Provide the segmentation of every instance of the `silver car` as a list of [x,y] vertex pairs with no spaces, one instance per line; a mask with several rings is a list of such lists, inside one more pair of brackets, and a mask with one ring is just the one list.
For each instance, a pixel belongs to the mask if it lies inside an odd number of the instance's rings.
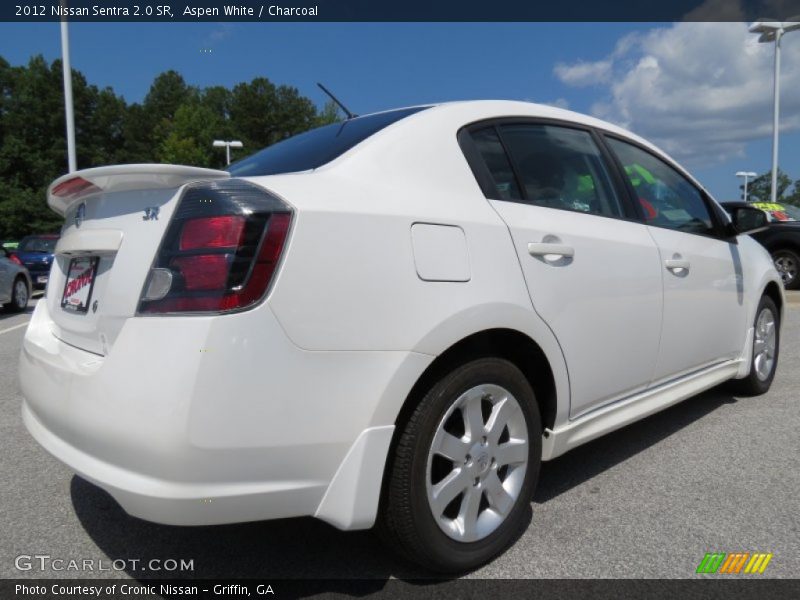
[[4,247],[0,247],[0,303],[6,312],[20,312],[26,309],[31,294],[32,284],[29,274],[25,267],[13,261],[10,254]]

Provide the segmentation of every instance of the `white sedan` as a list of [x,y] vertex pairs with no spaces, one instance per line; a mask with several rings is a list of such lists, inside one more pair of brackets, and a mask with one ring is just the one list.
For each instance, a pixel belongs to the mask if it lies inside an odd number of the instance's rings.
[[764,212],[743,207],[731,220],[696,180],[654,145],[609,123],[549,106],[503,101],[478,101],[401,109],[349,119],[280,142],[221,171],[169,165],[128,165],[90,169],[63,176],[49,188],[49,205],[66,218],[45,300],[36,305],[19,361],[24,421],[36,441],[82,476],[107,490],[129,514],[160,523],[199,525],[312,515],[345,530],[377,527],[398,552],[436,571],[458,572],[479,566],[507,548],[521,530],[542,462],[730,379],[740,394],[764,394],[774,378],[784,300],[781,281],[765,249],[743,233],[764,227]]

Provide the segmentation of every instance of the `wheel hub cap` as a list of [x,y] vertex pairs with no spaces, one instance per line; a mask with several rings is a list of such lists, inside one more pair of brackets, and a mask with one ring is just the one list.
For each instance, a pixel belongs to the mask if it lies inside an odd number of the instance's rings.
[[428,455],[426,478],[426,489],[429,507],[440,529],[451,538],[463,542],[477,541],[491,534],[506,518],[519,498],[526,472],[529,452],[528,430],[524,414],[516,398],[507,390],[499,386],[487,384],[477,386],[466,391],[453,402],[438,426]]
[[491,463],[491,460],[488,453],[482,452],[476,460],[475,464],[477,471],[477,475],[484,475],[488,470]]
[[788,256],[783,255],[776,257],[774,263],[785,284],[789,283],[794,280],[797,275],[798,267],[794,259]]
[[27,302],[27,289],[26,285],[22,282],[18,282],[15,287],[15,301],[18,306],[24,306]]
[[766,381],[770,376],[774,368],[777,342],[776,335],[776,325],[775,318],[770,308],[763,308],[759,314],[756,323],[754,337],[753,367],[759,380]]

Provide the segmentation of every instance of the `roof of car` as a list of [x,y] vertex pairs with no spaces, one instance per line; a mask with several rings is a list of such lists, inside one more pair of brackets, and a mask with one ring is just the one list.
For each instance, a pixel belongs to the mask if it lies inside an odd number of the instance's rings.
[[656,155],[666,159],[697,185],[704,189],[702,184],[665,151],[649,141],[622,127],[595,117],[551,105],[509,100],[467,100],[425,105],[430,110],[422,110],[402,119],[372,137],[392,136],[394,131],[403,138],[401,131],[407,128],[414,128],[417,124],[427,133],[439,127],[451,132],[454,126],[459,127],[485,120],[516,117],[549,119],[568,122],[598,129],[631,140],[648,149]]
[[[377,114],[413,108],[434,108],[439,115],[445,112],[456,114],[461,118],[465,118],[470,121],[477,121],[494,118],[515,117],[543,118],[568,121],[601,129],[633,138],[649,146],[653,144],[631,132],[610,122],[588,115],[549,104],[545,104],[512,100],[463,100],[437,103],[413,105],[406,107],[398,107],[368,114]],[[430,111],[421,111],[411,116],[422,116]],[[365,114],[358,117],[370,116]]]

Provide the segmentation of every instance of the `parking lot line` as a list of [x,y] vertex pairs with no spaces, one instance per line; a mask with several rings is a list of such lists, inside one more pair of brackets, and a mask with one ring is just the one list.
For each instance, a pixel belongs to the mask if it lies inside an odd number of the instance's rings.
[[0,330],[0,335],[10,332],[28,325],[29,320],[24,322],[8,328]]

